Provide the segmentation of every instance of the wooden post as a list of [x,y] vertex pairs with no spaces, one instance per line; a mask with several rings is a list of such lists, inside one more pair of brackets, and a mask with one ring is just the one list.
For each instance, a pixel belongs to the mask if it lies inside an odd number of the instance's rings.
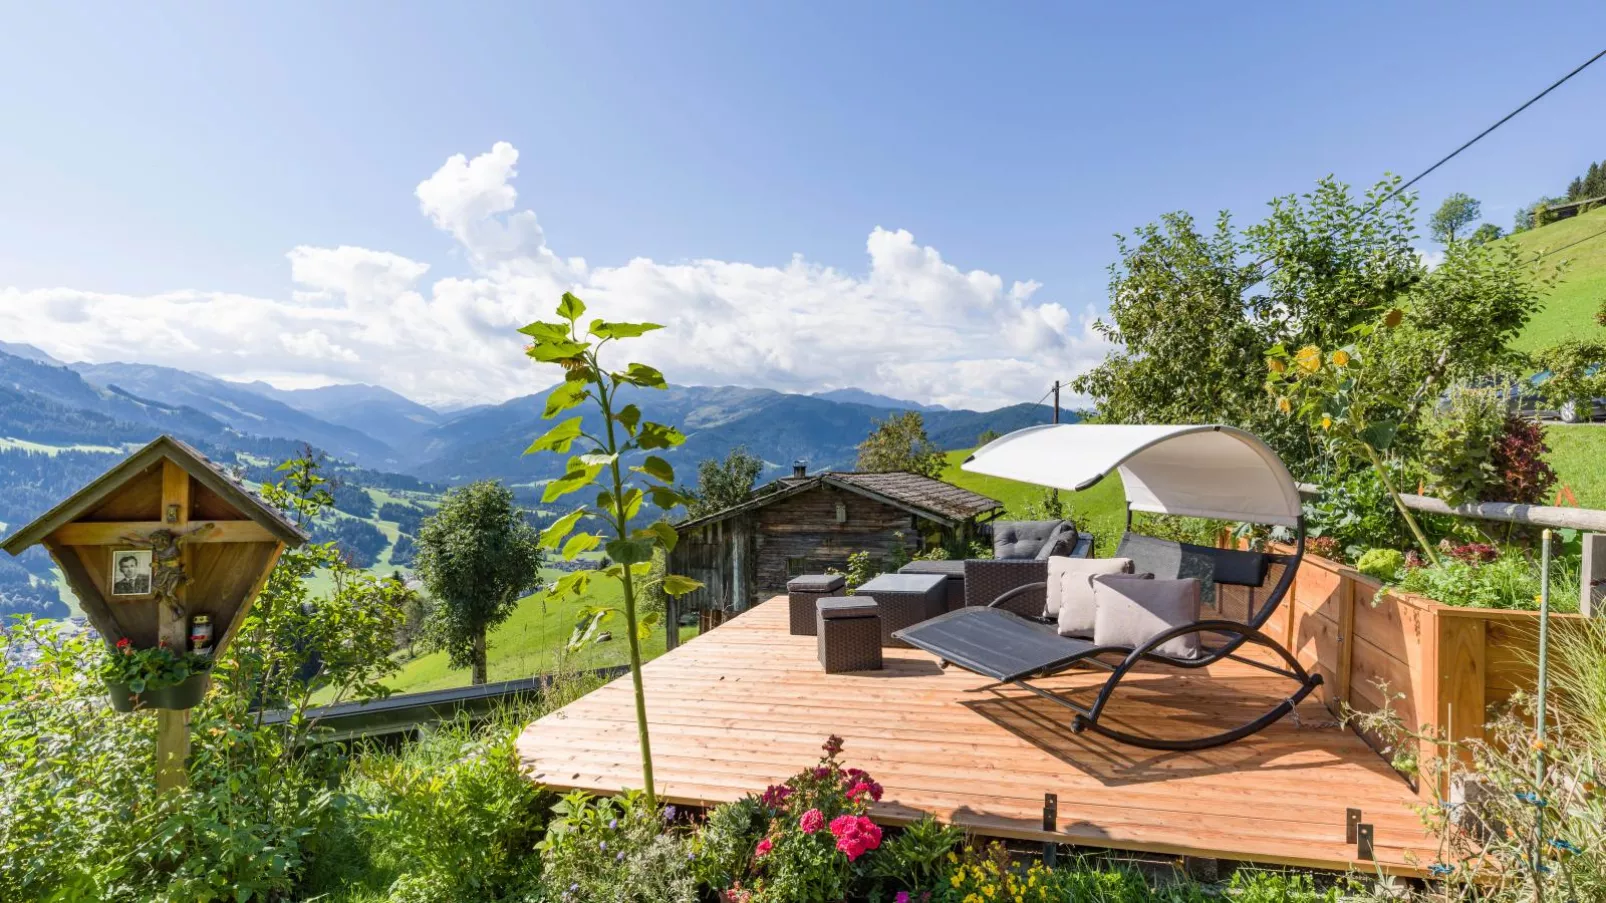
[[1581,535],[1582,545],[1582,561],[1580,585],[1580,612],[1587,617],[1606,614],[1606,534],[1586,533]]
[[677,597],[665,593],[664,616],[666,632],[665,645],[666,651],[672,651],[679,645],[678,638],[680,612],[679,611],[679,601]]
[[[159,793],[188,786],[187,759],[189,751],[189,710],[172,710],[162,709],[157,711],[157,785]],[[162,521],[168,530],[181,531],[188,525],[190,511],[190,476],[172,460],[164,460],[162,476]],[[181,652],[187,649],[187,625],[183,616],[164,603],[158,606],[158,638],[172,650]],[[185,575],[189,575],[191,554],[187,546],[180,546],[180,553]],[[187,596],[186,590],[181,586],[176,590],[181,607]]]
[[1340,572],[1339,602],[1339,660],[1337,667],[1335,693],[1340,703],[1346,706],[1350,704],[1353,665],[1356,593],[1356,582],[1352,571],[1345,570]]

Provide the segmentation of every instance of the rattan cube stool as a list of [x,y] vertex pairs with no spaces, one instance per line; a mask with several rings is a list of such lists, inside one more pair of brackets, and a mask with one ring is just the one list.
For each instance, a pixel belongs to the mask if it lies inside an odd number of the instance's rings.
[[891,633],[946,613],[946,576],[939,574],[912,574],[900,573],[878,575],[859,587],[858,591],[877,599],[882,629],[882,642],[883,646],[908,647],[907,643],[892,637]]
[[881,620],[876,599],[864,596],[818,598],[816,605],[817,654],[825,673],[878,670],[883,667],[881,635]]
[[839,574],[825,575],[802,575],[790,579],[787,584],[789,607],[789,634],[794,635],[817,635],[815,602],[820,598],[841,595],[845,586],[845,578]]

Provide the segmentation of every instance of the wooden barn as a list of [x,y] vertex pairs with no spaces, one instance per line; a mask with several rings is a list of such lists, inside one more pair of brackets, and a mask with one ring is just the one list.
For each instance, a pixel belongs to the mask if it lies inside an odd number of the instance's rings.
[[978,526],[1004,512],[1000,502],[945,482],[906,472],[879,473],[827,472],[811,476],[798,466],[791,476],[765,485],[747,502],[675,525],[681,537],[670,557],[670,571],[702,581],[704,588],[677,600],[677,611],[738,613],[784,590],[790,576],[824,573],[829,567],[846,571],[849,554],[865,550],[885,561],[894,558],[899,543],[910,556],[932,546],[975,537]]

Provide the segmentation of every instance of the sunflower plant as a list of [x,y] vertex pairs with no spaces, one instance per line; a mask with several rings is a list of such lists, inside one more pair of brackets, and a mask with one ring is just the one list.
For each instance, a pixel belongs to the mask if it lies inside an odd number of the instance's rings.
[[1340,463],[1356,459],[1365,460],[1379,476],[1410,531],[1429,560],[1437,563],[1436,553],[1394,483],[1383,461],[1400,428],[1400,413],[1413,405],[1411,400],[1397,396],[1389,385],[1388,370],[1381,365],[1381,334],[1400,325],[1404,314],[1393,308],[1373,322],[1358,324],[1347,331],[1350,343],[1330,350],[1311,343],[1291,351],[1281,343],[1268,349],[1266,389],[1279,413],[1300,420]]

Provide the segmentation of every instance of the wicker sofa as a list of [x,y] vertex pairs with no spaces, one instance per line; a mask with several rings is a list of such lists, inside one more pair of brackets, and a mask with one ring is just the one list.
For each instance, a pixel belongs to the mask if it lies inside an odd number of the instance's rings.
[[[1042,547],[1057,525],[1070,522],[1025,522],[1033,525],[1030,531],[1019,529],[1020,522],[998,525],[995,529],[995,552],[1018,555],[1030,551],[1029,557],[996,557],[992,559],[913,561],[900,568],[900,573],[931,573],[948,576],[948,609],[952,610],[962,606],[986,606],[1008,591],[1027,585],[1047,581],[1047,555]],[[1046,605],[1046,593],[1040,590],[1023,594],[1006,602],[1004,607],[1021,614],[1033,617],[1041,615]],[[1072,529],[1074,540],[1067,549],[1064,543],[1048,550],[1050,554],[1065,554],[1071,557],[1094,557],[1094,537],[1092,533],[1076,532]],[[1043,534],[1034,547],[1030,538],[1021,538],[1026,531]]]

